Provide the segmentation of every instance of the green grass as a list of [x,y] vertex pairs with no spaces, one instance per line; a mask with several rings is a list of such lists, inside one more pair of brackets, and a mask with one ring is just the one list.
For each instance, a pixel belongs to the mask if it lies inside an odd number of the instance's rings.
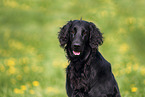
[[115,0],[72,0],[33,0],[0,0],[0,97],[66,97],[65,86],[65,68],[68,64],[65,55],[64,51],[59,47],[59,43],[57,37],[60,27],[61,27],[70,20],[79,19],[82,17],[85,20],[93,22],[99,27],[102,33],[104,33],[104,44],[100,47],[100,51],[103,55],[112,65],[112,70],[114,74],[119,85],[120,90],[122,97],[144,97],[145,87],[145,65],[144,67],[145,52],[144,51],[145,47],[144,43],[145,39],[145,31],[144,27],[145,23],[144,10],[145,10],[144,6],[145,4],[144,0],[119,0],[121,1]]

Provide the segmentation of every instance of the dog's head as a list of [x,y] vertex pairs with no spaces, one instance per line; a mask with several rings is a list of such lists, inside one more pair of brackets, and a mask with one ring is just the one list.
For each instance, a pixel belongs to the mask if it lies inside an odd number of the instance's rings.
[[70,21],[65,25],[62,27],[60,31],[58,36],[60,44],[61,47],[67,49],[69,49],[70,56],[71,55],[75,57],[78,57],[82,55],[84,55],[85,52],[88,52],[89,49],[91,49],[91,51],[94,51],[99,48],[97,47],[103,43],[103,39],[102,34],[98,28],[91,22],[89,22],[81,20],[73,20],[75,21]]

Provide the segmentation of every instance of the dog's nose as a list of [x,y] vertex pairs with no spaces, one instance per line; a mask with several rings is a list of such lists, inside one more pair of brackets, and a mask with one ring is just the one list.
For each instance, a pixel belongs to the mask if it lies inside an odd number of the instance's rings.
[[78,43],[76,43],[73,45],[75,48],[79,48],[80,46],[80,44]]

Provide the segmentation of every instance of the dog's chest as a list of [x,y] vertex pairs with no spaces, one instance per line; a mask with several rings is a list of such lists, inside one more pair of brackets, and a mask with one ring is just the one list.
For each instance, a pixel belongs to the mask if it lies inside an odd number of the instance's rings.
[[84,92],[88,91],[89,87],[89,83],[88,82],[89,76],[88,76],[90,72],[89,67],[86,66],[88,65],[84,65],[84,67],[82,67],[78,69],[77,69],[74,67],[69,68],[67,73],[68,73],[69,76],[68,76],[70,80],[70,84],[71,88],[75,91],[77,90],[78,91]]

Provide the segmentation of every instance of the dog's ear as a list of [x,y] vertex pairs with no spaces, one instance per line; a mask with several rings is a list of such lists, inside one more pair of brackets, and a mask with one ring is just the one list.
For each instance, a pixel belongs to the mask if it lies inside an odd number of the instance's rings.
[[90,22],[90,35],[89,44],[91,47],[91,48],[95,50],[96,49],[98,49],[98,46],[103,44],[103,38],[102,34],[98,28],[96,27],[94,23]]
[[69,21],[68,23],[61,28],[59,34],[58,32],[58,37],[60,44],[61,47],[64,48],[65,48],[68,42],[69,38],[69,30],[72,24],[72,21]]

